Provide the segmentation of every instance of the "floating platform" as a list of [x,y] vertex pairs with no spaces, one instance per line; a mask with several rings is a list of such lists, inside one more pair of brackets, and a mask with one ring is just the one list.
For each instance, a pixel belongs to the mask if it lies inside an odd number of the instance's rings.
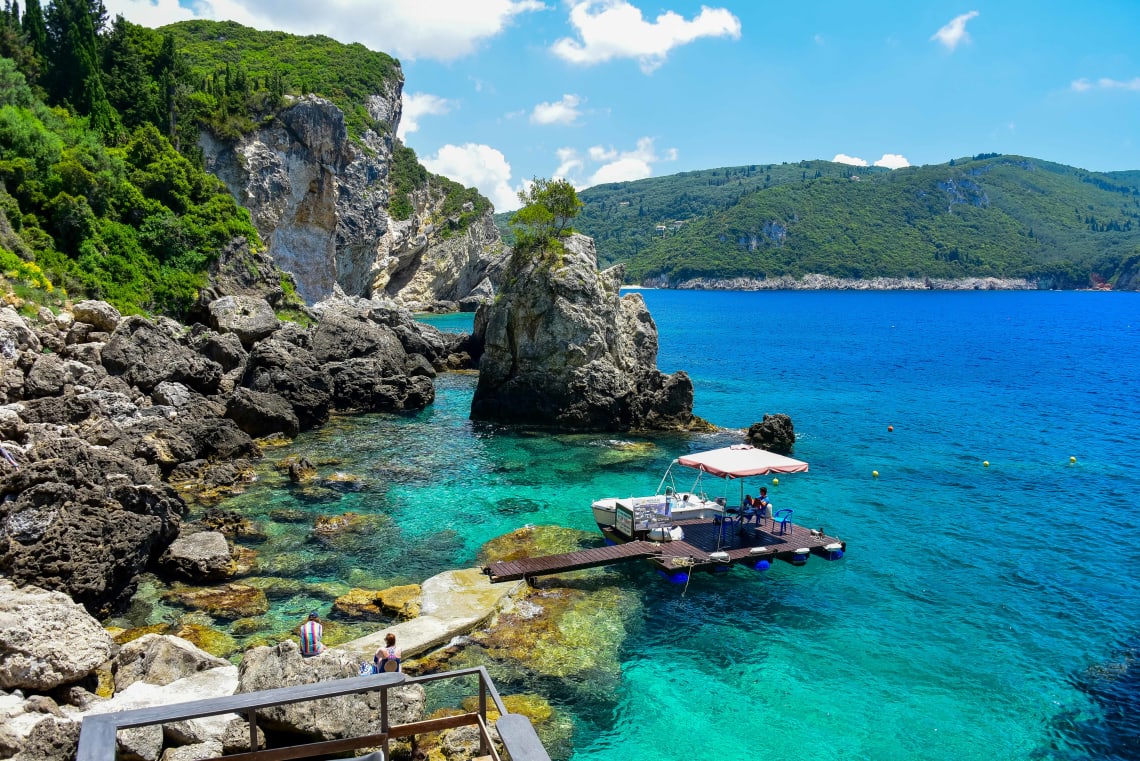
[[719,519],[702,518],[670,522],[683,529],[684,539],[664,542],[647,541],[648,532],[638,532],[643,535],[628,542],[613,527],[603,527],[603,533],[612,545],[560,554],[497,562],[482,568],[493,583],[525,579],[529,582],[536,577],[639,560],[647,560],[666,576],[674,580],[683,580],[696,571],[723,572],[738,564],[763,571],[778,559],[794,565],[803,565],[812,554],[832,561],[842,558],[846,551],[846,543],[819,530],[788,523],[780,534],[780,525],[764,518],[759,526],[750,523],[742,526],[734,519],[726,525]]

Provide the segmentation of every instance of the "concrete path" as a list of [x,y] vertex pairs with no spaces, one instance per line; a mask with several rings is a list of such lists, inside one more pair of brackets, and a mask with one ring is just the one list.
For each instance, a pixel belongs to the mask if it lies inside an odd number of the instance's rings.
[[378,648],[384,644],[385,634],[392,632],[405,660],[445,645],[455,636],[466,633],[486,621],[523,582],[491,584],[488,578],[478,567],[442,573],[422,583],[421,614],[418,618],[385,627],[374,633],[330,648],[350,653],[362,661],[370,661]]

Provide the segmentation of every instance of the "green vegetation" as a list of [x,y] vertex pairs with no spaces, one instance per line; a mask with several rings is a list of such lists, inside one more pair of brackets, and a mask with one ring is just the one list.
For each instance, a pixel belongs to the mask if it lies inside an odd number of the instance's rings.
[[[180,314],[190,306],[205,282],[207,267],[233,238],[244,235],[255,247],[261,244],[247,212],[239,208],[220,181],[178,153],[156,126],[145,119],[138,126],[123,118],[109,101],[100,71],[88,67],[99,50],[95,21],[86,17],[88,2],[51,4],[45,14],[49,55],[41,55],[8,11],[0,12],[0,40],[13,57],[0,57],[0,232],[0,266],[11,284],[43,294],[55,292],[106,299],[125,312],[158,311]],[[44,85],[31,87],[20,67],[21,61]],[[44,97],[59,105],[53,109],[44,103]]]
[[585,208],[576,223],[580,231],[596,238],[601,262],[626,261],[628,281],[682,281],[692,278],[769,278],[816,273],[846,278],[899,277],[926,278],[1004,277],[1033,279],[1048,287],[1071,288],[1133,282],[1140,250],[1140,172],[1096,173],[1025,157],[981,154],[943,164],[890,171],[822,162],[723,168],[590,188],[580,193]]
[[170,34],[187,70],[181,86],[191,88],[192,114],[205,121],[218,136],[231,138],[250,131],[261,120],[277,112],[284,104],[282,96],[314,93],[329,99],[344,112],[349,134],[359,138],[368,128],[383,134],[388,127],[370,117],[365,104],[372,93],[396,92],[403,78],[398,61],[383,53],[371,51],[359,44],[345,45],[322,35],[300,37],[280,32],[262,32],[235,23],[194,20],[169,25],[151,34]]
[[569,222],[580,214],[583,205],[573,186],[565,180],[551,180],[535,178],[529,187],[519,192],[518,197],[523,206],[511,216],[510,223],[516,250],[530,251],[560,247],[559,239],[573,232]]

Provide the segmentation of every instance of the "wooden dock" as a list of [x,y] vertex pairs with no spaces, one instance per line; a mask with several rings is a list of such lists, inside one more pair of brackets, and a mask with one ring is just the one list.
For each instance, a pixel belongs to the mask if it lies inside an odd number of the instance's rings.
[[625,539],[612,530],[603,532],[615,544],[567,553],[497,562],[483,568],[492,583],[524,579],[532,581],[535,577],[646,559],[667,576],[685,578],[693,571],[725,571],[737,564],[765,568],[776,559],[802,566],[812,554],[831,560],[841,558],[846,551],[846,543],[819,530],[789,523],[784,534],[780,534],[779,525],[767,520],[741,527],[735,522],[724,528],[718,519],[679,520],[671,524],[683,527],[685,535],[683,541],[657,542],[640,539],[620,543]]

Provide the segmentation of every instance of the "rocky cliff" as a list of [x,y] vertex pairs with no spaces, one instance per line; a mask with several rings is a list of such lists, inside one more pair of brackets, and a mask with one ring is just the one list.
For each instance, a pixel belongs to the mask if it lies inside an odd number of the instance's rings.
[[512,256],[494,303],[481,306],[476,316],[476,330],[484,340],[479,381],[472,403],[472,418],[577,430],[681,430],[708,425],[692,414],[693,384],[684,371],[666,375],[657,370],[657,329],[640,294],[618,295],[624,270],[620,265],[598,273],[594,240],[575,234],[564,241],[563,250],[556,254]]
[[365,107],[377,126],[359,138],[350,137],[343,112],[330,101],[312,94],[299,98],[268,124],[234,142],[220,140],[203,131],[199,141],[208,169],[222,179],[251,216],[278,267],[295,275],[298,293],[309,305],[340,291],[351,296],[385,295],[415,307],[440,301],[459,302],[488,278],[492,261],[503,249],[489,212],[464,230],[454,230],[454,221],[439,217],[441,198],[428,187],[415,194],[414,213],[407,221],[394,221],[389,213],[390,177],[395,136],[401,113],[401,81],[395,79],[386,91],[369,96]]

